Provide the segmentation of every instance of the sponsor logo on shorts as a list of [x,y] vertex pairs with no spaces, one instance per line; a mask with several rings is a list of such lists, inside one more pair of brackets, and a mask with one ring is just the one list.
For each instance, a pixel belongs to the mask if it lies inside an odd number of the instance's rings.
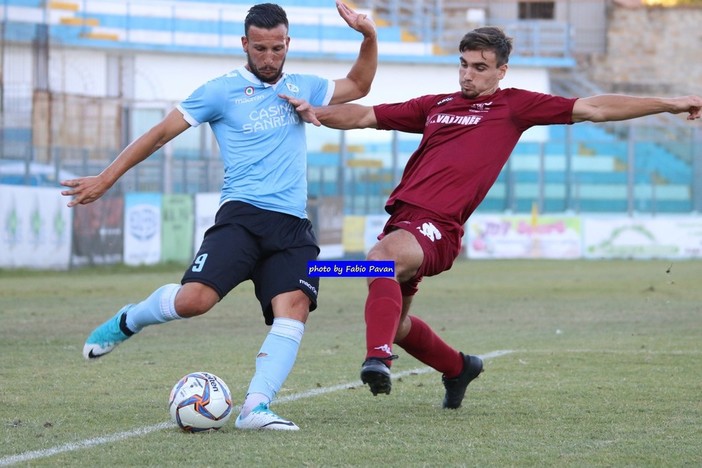
[[316,288],[308,282],[302,279],[299,279],[299,283],[304,286],[311,291],[314,295],[316,297],[318,293]]
[[417,230],[422,234],[428,238],[433,242],[436,240],[441,240],[442,236],[441,232],[430,222],[424,222],[421,227],[417,227]]

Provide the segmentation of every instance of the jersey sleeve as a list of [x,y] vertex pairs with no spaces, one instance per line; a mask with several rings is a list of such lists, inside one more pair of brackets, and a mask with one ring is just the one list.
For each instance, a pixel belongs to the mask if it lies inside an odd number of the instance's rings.
[[436,100],[436,96],[421,96],[404,102],[375,105],[373,108],[376,118],[378,129],[387,130],[396,130],[411,133],[422,133],[425,127],[427,116],[431,107]]
[[326,80],[326,90],[320,102],[319,106],[324,106],[329,104],[334,94],[335,88],[335,82],[332,80]]
[[573,124],[572,114],[574,105],[577,98],[569,98],[519,89],[508,89],[508,95],[509,103],[514,120],[521,126],[526,128],[537,125],[566,124]]
[[195,127],[203,123],[215,121],[224,115],[224,110],[227,103],[225,84],[224,80],[220,79],[214,79],[204,84],[198,88],[187,98],[178,105],[177,109],[183,114],[184,118],[191,126]]
[[307,96],[307,101],[314,107],[328,105],[332,98],[335,88],[335,82],[331,80],[314,75],[293,75],[296,82],[301,84]]

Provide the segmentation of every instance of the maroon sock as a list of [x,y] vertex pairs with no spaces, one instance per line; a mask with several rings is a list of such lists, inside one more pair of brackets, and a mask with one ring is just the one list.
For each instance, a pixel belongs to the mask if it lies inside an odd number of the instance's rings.
[[452,378],[459,375],[463,368],[463,360],[459,351],[455,350],[447,344],[432,330],[430,326],[416,316],[410,316],[411,326],[410,330],[406,337],[397,343],[400,346],[412,356],[443,374],[448,378]]
[[[402,297],[399,284],[391,278],[377,278],[370,284],[365,309],[367,358],[373,357],[386,358],[392,356],[392,344],[397,331],[402,311]],[[386,364],[390,365],[391,361],[387,359]]]

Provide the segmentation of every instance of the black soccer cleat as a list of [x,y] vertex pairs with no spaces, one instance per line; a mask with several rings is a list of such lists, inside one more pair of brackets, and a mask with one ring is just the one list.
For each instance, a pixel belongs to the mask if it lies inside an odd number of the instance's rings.
[[446,391],[443,403],[443,408],[456,409],[460,407],[464,398],[466,390],[471,381],[477,378],[483,371],[483,360],[477,356],[465,355],[461,352],[464,362],[463,370],[457,377],[451,378],[442,377],[442,381]]
[[398,356],[392,356],[388,358],[368,358],[362,365],[361,374],[360,374],[362,382],[369,385],[370,390],[376,397],[379,393],[390,394],[392,385],[391,380],[391,374],[388,366],[384,361],[394,359]]

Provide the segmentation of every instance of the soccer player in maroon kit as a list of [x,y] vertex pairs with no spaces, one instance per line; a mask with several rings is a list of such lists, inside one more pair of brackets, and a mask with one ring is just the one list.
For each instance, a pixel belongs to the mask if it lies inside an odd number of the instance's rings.
[[464,354],[445,343],[428,324],[408,311],[422,277],[436,275],[451,268],[460,251],[464,224],[491,188],[523,132],[535,125],[570,124],[584,121],[599,122],[624,120],[660,113],[688,113],[688,121],[700,118],[702,98],[695,96],[656,98],[615,95],[600,95],[584,98],[567,98],[513,88],[499,89],[499,83],[507,71],[513,41],[498,28],[484,27],[468,32],[460,42],[459,93],[427,95],[399,103],[368,106],[349,104],[312,108],[304,101],[288,98],[306,122],[338,129],[372,128],[423,134],[420,144],[407,163],[400,182],[391,194],[385,207],[390,216],[377,243],[366,256],[368,260],[394,260],[396,278],[369,278],[369,288],[365,308],[367,355],[361,370],[361,378],[375,395],[382,393],[389,394],[391,389],[391,361],[396,358],[392,349],[393,342],[422,362],[441,372],[446,391],[443,408],[459,408],[469,383],[483,371],[483,363],[479,357]]

